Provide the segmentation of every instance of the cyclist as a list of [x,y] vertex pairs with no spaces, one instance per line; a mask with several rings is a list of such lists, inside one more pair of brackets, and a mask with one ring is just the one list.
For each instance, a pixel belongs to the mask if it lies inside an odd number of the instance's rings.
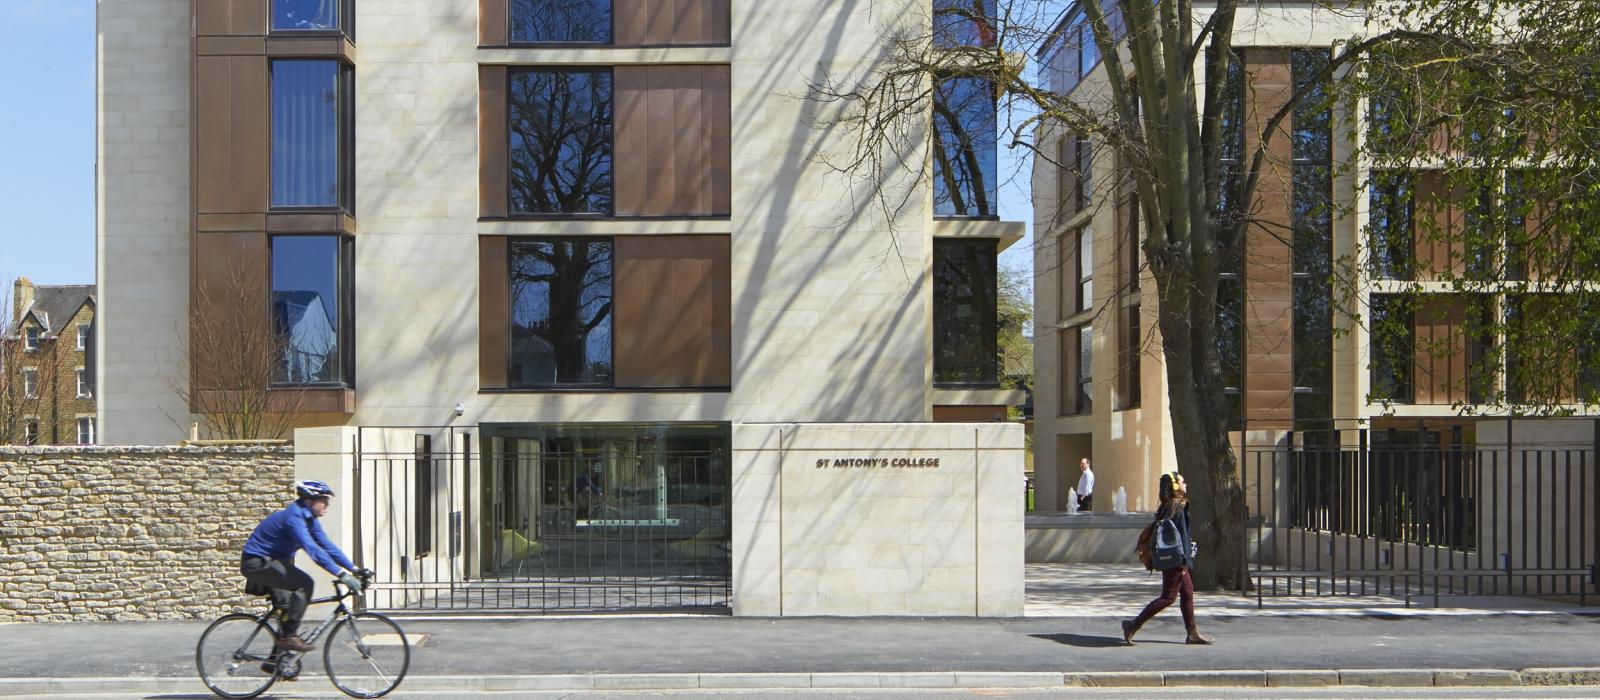
[[250,583],[270,588],[274,599],[285,611],[277,642],[280,648],[303,653],[314,650],[314,646],[303,641],[297,633],[314,587],[311,576],[294,566],[293,557],[302,548],[320,566],[336,576],[357,594],[362,591],[361,579],[371,579],[371,571],[357,568],[343,552],[329,540],[316,520],[324,516],[334,492],[324,481],[296,482],[297,500],[263,520],[250,535],[243,549],[241,572]]

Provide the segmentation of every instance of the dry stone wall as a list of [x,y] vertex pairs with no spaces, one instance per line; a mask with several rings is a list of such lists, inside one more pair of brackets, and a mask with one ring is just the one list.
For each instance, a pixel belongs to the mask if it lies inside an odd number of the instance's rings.
[[292,498],[294,459],[291,449],[272,447],[85,447],[77,448],[0,448],[0,622],[190,619],[207,617],[255,603],[243,594],[238,565],[242,545],[257,522]]

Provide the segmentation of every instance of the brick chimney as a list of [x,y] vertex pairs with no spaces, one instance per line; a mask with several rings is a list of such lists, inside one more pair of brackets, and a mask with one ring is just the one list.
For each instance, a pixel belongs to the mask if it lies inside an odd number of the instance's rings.
[[26,277],[20,277],[15,280],[12,301],[13,324],[19,323],[22,315],[33,303],[35,296],[35,288],[32,282]]

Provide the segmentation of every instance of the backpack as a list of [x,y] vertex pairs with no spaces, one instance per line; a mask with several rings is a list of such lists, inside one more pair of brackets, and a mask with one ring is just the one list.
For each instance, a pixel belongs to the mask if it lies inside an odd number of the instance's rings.
[[1149,543],[1150,561],[1148,566],[1153,569],[1165,571],[1184,565],[1186,560],[1183,542],[1178,529],[1172,519],[1168,518],[1156,522],[1151,525],[1152,534]]

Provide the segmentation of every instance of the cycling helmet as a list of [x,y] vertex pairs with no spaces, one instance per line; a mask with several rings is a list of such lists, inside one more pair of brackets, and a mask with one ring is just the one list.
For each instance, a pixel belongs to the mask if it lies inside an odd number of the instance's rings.
[[325,482],[316,480],[298,481],[295,486],[299,498],[312,498],[331,497],[335,495],[333,490]]

